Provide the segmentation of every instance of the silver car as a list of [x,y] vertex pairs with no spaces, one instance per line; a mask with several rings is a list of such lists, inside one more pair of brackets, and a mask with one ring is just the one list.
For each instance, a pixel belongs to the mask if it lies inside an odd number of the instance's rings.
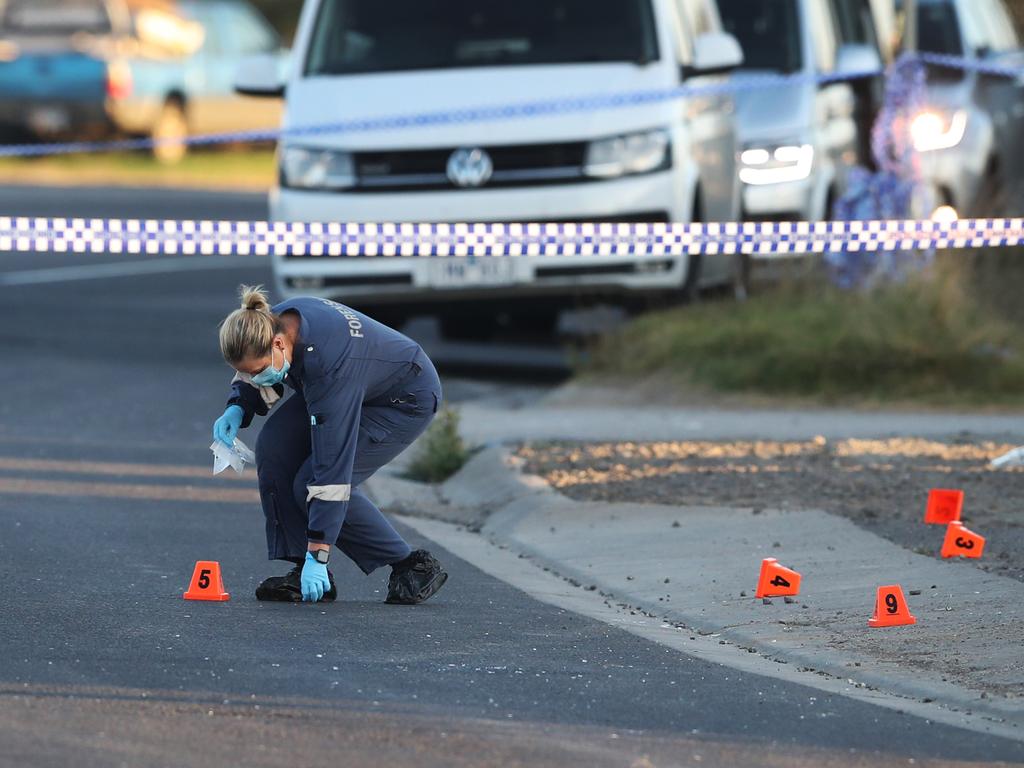
[[[947,206],[964,215],[1004,215],[1009,212],[1008,200],[1022,168],[1021,137],[1024,126],[1024,92],[1018,79],[989,75],[968,69],[933,66],[929,68],[927,106],[913,118],[910,127],[914,148],[919,154],[919,169],[930,195],[922,205],[929,207]],[[904,21],[907,31],[903,49],[959,57],[971,62],[1018,68],[1024,66],[1020,43],[1011,18],[1002,0],[915,0],[916,12]],[[904,15],[910,3],[898,3]]]

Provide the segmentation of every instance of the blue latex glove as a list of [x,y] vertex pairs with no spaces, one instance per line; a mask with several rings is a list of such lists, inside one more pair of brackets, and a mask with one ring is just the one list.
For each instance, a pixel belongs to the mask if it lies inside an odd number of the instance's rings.
[[326,565],[319,563],[311,553],[307,552],[302,570],[300,583],[303,601],[310,602],[316,602],[322,599],[324,595],[330,588],[330,584]]
[[229,447],[233,447],[233,441],[237,436],[240,429],[244,414],[243,409],[237,405],[232,405],[227,408],[222,416],[215,421],[213,428],[213,434],[214,440],[218,440]]

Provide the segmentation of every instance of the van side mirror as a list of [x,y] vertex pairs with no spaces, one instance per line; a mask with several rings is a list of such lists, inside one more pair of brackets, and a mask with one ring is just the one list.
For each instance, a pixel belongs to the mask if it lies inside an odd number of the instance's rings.
[[880,53],[872,45],[862,44],[844,44],[839,48],[836,58],[836,73],[840,75],[860,75],[869,76],[875,74],[881,74],[884,68]]
[[721,32],[703,34],[697,37],[694,43],[694,54],[692,64],[684,68],[684,76],[725,74],[741,66],[744,60],[743,52],[739,42],[733,35]]
[[286,88],[283,68],[286,57],[282,54],[260,54],[247,57],[242,60],[237,71],[234,84],[234,91],[240,95],[271,98],[282,98],[285,94]]

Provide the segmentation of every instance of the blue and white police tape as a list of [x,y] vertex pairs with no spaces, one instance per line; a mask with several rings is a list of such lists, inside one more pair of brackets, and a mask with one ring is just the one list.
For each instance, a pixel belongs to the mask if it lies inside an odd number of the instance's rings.
[[785,75],[737,74],[727,81],[665,88],[612,92],[451,109],[365,117],[313,125],[192,136],[184,139],[155,139],[147,138],[105,141],[6,145],[0,145],[0,157],[32,157],[109,152],[149,150],[159,145],[209,146],[218,144],[260,142],[343,134],[353,134],[499,121],[533,119],[580,113],[627,109],[689,98],[708,98],[773,87],[802,84],[823,85],[880,76],[882,70],[866,70],[857,72],[824,74],[798,73]]
[[[496,121],[541,118],[570,114],[624,109],[687,98],[725,96],[747,91],[804,84],[825,85],[876,77],[886,73],[879,69],[843,73],[737,74],[724,81],[664,88],[593,94],[574,97],[524,101],[508,104],[482,105],[457,109],[363,117],[315,125],[197,135],[181,139],[160,139],[146,138],[103,141],[0,145],[0,157],[36,157],[75,154],[149,150],[162,145],[208,146],[233,143],[265,142],[330,135],[366,133]],[[1024,76],[1024,69],[948,55],[909,53],[904,55],[893,65],[895,69],[909,60],[918,60],[928,65],[978,72],[994,76],[1013,78]]]
[[949,222],[923,221],[772,222],[668,224],[519,224],[513,223],[435,224],[369,223],[294,223],[201,221],[20,218],[0,217],[0,252],[31,252],[162,255],[271,255],[288,258],[614,256],[648,256],[694,254],[745,254],[765,260],[814,253],[870,252],[992,248],[1020,245],[1024,240],[1024,219],[967,219]]

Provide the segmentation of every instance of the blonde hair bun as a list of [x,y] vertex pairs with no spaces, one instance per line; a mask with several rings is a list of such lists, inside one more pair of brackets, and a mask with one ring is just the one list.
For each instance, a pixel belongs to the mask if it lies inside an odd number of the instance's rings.
[[267,293],[262,286],[253,286],[243,285],[240,287],[241,307],[244,310],[251,311],[270,312],[271,306]]
[[221,324],[219,335],[220,346],[223,357],[232,366],[252,358],[261,359],[270,355],[274,336],[283,329],[280,319],[273,314],[267,293],[262,286],[241,285],[239,289],[241,308],[233,311]]

